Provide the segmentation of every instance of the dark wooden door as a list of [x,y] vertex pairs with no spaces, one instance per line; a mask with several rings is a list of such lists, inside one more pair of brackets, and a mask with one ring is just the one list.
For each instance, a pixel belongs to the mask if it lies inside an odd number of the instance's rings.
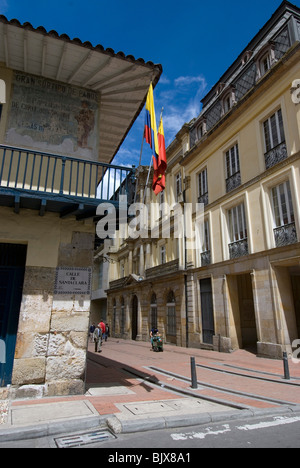
[[0,341],[0,386],[3,387],[11,384],[11,380],[12,374],[17,335],[20,309],[22,297],[22,292],[24,279],[26,255],[26,246],[10,244],[0,244]]
[[136,340],[136,338],[138,334],[138,300],[137,296],[134,296],[132,302],[132,340]]
[[215,333],[213,304],[212,289],[211,278],[200,280],[201,307],[202,317],[202,327],[203,343],[209,344],[213,344],[213,337]]

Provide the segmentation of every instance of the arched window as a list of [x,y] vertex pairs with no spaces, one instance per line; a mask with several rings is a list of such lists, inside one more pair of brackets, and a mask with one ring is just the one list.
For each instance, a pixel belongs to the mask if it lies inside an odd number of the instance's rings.
[[167,297],[167,335],[172,336],[176,336],[176,305],[175,296],[173,291],[170,291]]
[[150,328],[157,328],[157,298],[155,293],[153,293],[151,298],[150,313]]
[[117,310],[116,301],[114,298],[113,305],[113,328],[112,326],[113,330],[113,334],[117,333],[116,332],[116,320]]
[[125,331],[125,324],[126,320],[125,309],[125,301],[123,296],[121,299],[121,335],[124,335]]

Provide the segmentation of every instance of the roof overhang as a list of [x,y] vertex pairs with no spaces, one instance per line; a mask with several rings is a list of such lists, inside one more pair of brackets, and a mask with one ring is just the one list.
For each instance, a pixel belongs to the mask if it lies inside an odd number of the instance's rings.
[[99,157],[100,162],[110,163],[118,151],[127,134],[144,106],[149,86],[152,80],[154,88],[162,74],[162,65],[146,62],[142,58],[136,59],[130,55],[126,56],[123,52],[116,53],[111,49],[105,49],[100,45],[94,46],[89,42],[82,43],[80,39],[70,39],[66,34],[60,35],[55,31],[48,32],[42,27],[35,28],[29,23],[20,24],[16,19],[10,21],[4,16],[0,16],[0,62],[4,63],[7,68],[50,79],[87,89],[99,93],[100,99],[100,140]]

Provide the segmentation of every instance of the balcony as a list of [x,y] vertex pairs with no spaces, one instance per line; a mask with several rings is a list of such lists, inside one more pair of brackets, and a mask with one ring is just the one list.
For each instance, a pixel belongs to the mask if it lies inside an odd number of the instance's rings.
[[236,259],[245,256],[249,255],[248,240],[247,238],[239,241],[235,242],[229,244],[229,251],[230,259]]
[[226,179],[226,192],[228,193],[241,186],[241,175],[240,171],[239,171],[234,174]]
[[130,203],[134,188],[134,168],[124,167],[100,163],[8,146],[0,145],[0,205],[14,208],[15,213],[19,213],[21,208],[38,210],[42,217],[46,211],[59,213],[61,218],[73,215],[79,220],[95,216],[98,204],[109,202],[117,206],[119,202],[119,195],[127,195]]
[[284,160],[287,159],[288,156],[286,143],[282,141],[282,143],[275,147],[271,150],[269,152],[265,153],[265,162],[266,168],[267,170]]
[[211,264],[211,252],[209,249],[208,251],[202,252],[201,255],[201,265],[202,267],[207,266]]
[[180,268],[178,259],[176,259],[176,260],[153,267],[146,270],[146,279],[155,278],[166,275],[178,272]]
[[276,247],[281,247],[294,244],[298,242],[298,239],[296,227],[295,223],[290,223],[292,224],[285,225],[274,229],[274,232]]

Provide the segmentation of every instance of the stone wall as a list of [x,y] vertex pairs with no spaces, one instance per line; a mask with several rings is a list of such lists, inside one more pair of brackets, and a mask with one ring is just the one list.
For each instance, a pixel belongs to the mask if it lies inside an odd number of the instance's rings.
[[[56,268],[27,266],[26,268],[21,309],[20,315],[12,383],[14,391],[16,397],[50,396],[57,395],[79,394],[84,392],[84,382],[86,363],[86,354],[90,307],[90,297],[85,295],[54,294]],[[92,267],[93,243],[94,237],[92,233],[82,232],[72,232],[71,242],[60,243],[58,255],[58,266],[83,268]]]

